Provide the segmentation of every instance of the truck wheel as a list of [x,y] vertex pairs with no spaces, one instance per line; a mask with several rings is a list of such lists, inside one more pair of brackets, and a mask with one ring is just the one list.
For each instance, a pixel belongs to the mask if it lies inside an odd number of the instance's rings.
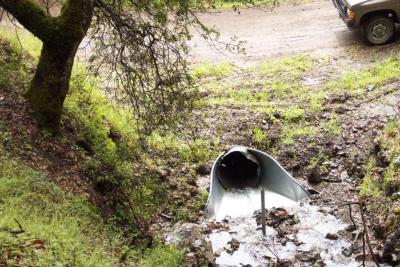
[[375,45],[380,45],[384,44],[388,42],[393,38],[395,31],[395,26],[394,22],[391,18],[379,15],[370,18],[364,25],[363,29],[364,31],[364,35],[366,39],[370,44]]

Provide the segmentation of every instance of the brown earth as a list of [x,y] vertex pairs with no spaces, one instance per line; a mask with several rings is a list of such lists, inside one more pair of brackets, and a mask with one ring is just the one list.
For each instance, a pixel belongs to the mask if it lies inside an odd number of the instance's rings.
[[[198,16],[203,23],[220,31],[222,41],[228,42],[232,36],[236,35],[242,40],[248,42],[245,46],[246,54],[235,55],[227,52],[223,53],[211,48],[209,44],[196,34],[192,41],[192,56],[195,61],[237,61],[241,62],[257,60],[267,57],[275,57],[283,54],[303,52],[318,52],[326,54],[337,55],[350,48],[358,46],[363,49],[370,50],[375,50],[380,48],[368,46],[364,41],[359,31],[349,31],[338,15],[330,0],[317,0],[302,4],[283,5],[274,9],[260,8],[241,9],[239,13],[232,10],[216,11]],[[399,37],[395,43],[384,46],[390,49],[397,45]]]

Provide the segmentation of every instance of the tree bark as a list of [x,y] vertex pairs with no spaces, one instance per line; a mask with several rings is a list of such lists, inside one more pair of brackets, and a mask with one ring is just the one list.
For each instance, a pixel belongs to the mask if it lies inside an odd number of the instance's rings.
[[36,4],[30,0],[0,0],[0,6],[11,14],[29,31],[42,40],[43,46],[36,72],[26,96],[30,103],[32,109],[40,125],[54,133],[58,131],[63,108],[63,104],[69,89],[69,83],[75,56],[79,46],[86,34],[92,20],[94,5],[94,0],[69,0],[64,4],[60,16],[56,17],[50,17]]
[[69,89],[69,83],[75,55],[81,40],[78,40],[68,45],[65,45],[61,48],[56,45],[51,45],[44,43],[36,72],[29,89],[26,94],[39,125],[53,132],[57,132],[59,127],[63,108],[63,104]]

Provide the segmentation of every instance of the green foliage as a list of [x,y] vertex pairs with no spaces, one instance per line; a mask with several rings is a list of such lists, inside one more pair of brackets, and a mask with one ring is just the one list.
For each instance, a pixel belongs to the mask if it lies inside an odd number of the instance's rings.
[[394,121],[390,121],[386,126],[383,134],[378,140],[379,143],[383,150],[387,152],[390,163],[388,167],[386,168],[383,179],[383,189],[388,196],[400,190],[400,166],[396,165],[395,162],[400,156],[400,120],[396,120]]
[[400,190],[400,166],[394,162],[400,157],[400,120],[389,121],[382,134],[376,141],[380,148],[379,153],[383,154],[389,162],[389,165],[384,168],[382,173],[382,167],[377,158],[372,157],[364,167],[364,170],[366,174],[362,181],[360,189],[360,196],[363,198],[368,198],[371,200],[368,201],[370,210],[382,217],[388,217],[393,215],[393,213],[397,214],[396,219],[396,223],[390,226],[394,232],[400,221],[400,217],[398,214],[398,203],[395,198],[392,198],[393,194]]
[[295,123],[299,122],[304,119],[304,116],[305,112],[303,109],[296,107],[292,107],[287,109],[286,109],[283,114],[283,118],[287,121],[291,123]]
[[400,76],[400,62],[398,57],[390,57],[382,62],[380,62],[375,64],[370,67],[360,71],[349,70],[338,82],[331,82],[327,84],[327,90],[338,91],[343,91],[355,94],[362,94],[369,86],[373,89],[385,84],[396,79]]
[[376,173],[376,169],[375,164],[373,160],[370,160],[364,168],[365,168],[366,174],[364,178],[363,179],[362,184],[360,190],[360,196],[363,197],[373,197],[378,198],[382,196],[383,194],[380,187],[379,182],[379,178],[377,174]]
[[[153,264],[155,255],[160,255],[171,260],[166,261],[166,265],[180,262],[180,257],[175,249],[157,246],[155,254],[148,250],[143,257],[139,243],[132,242],[137,236],[139,224],[147,224],[167,206],[168,198],[166,188],[157,177],[145,172],[135,164],[140,152],[135,124],[131,123],[128,110],[114,107],[98,89],[99,83],[90,77],[83,66],[76,65],[71,82],[71,90],[66,101],[66,110],[63,120],[64,130],[58,138],[70,146],[80,146],[86,155],[86,173],[100,185],[112,186],[104,189],[112,189],[113,195],[103,195],[113,212],[112,222],[105,222],[96,207],[92,206],[86,198],[66,193],[46,179],[46,175],[23,165],[15,160],[0,147],[0,265],[4,263],[21,266],[113,266],[125,263],[129,266],[135,265],[136,261]],[[7,88],[11,86],[19,71],[23,71],[24,77],[30,77],[26,72],[27,67],[24,60],[19,60],[20,54],[13,45],[3,46],[0,50],[0,61],[13,64],[0,65],[4,71],[3,84]],[[0,143],[12,141],[13,136],[4,131],[0,131]],[[11,50],[13,57],[2,57],[3,47]],[[126,228],[114,222],[128,220],[131,227]],[[25,85],[17,84],[16,93],[20,93]],[[25,232],[16,234],[19,229],[18,222]],[[198,158],[203,157],[199,151]]]
[[321,153],[319,153],[319,154],[311,158],[307,167],[305,168],[308,170],[314,169],[317,168],[319,169],[321,173],[325,173],[329,170],[328,167],[329,166],[323,165],[323,162],[328,160],[328,157],[325,155]]
[[262,129],[257,127],[252,130],[252,141],[259,147],[265,146],[266,148],[269,144],[268,135],[266,131]]
[[145,251],[145,257],[143,260],[139,261],[138,266],[147,267],[176,267],[182,266],[182,260],[185,250],[179,249],[173,246],[158,246],[153,249]]
[[300,125],[286,124],[288,125],[284,125],[281,134],[281,138],[280,142],[284,145],[290,145],[294,144],[296,138],[299,137],[312,137],[316,135],[318,131],[317,127],[306,125],[308,124],[298,124]]
[[[87,200],[64,192],[59,188],[47,180],[44,174],[35,171],[10,158],[1,147],[0,149],[0,263],[5,263],[9,265],[28,266],[114,266],[118,255],[113,255],[117,240],[110,243],[106,242],[110,237],[107,228],[103,223],[98,211]],[[11,234],[20,230],[24,231],[18,234]],[[21,225],[22,229],[17,225]]]
[[233,68],[232,64],[228,63],[212,64],[214,63],[204,63],[199,66],[197,66],[193,69],[192,74],[195,77],[199,79],[201,78],[212,77],[220,78],[231,75]]
[[260,66],[260,72],[267,77],[271,77],[275,78],[279,77],[285,80],[294,80],[300,78],[302,74],[312,68],[313,64],[311,57],[305,54],[297,54],[297,55],[285,57],[281,59],[264,61]]
[[12,45],[7,42],[3,41],[2,37],[0,35],[0,87],[8,90],[9,91],[14,91],[18,90],[20,86],[26,86],[26,76],[27,68],[21,63],[25,57],[18,52],[17,52]]
[[211,159],[216,154],[212,150],[210,146],[210,140],[208,141],[200,139],[195,139],[190,141],[181,139],[177,135],[170,133],[166,135],[162,136],[157,132],[153,132],[147,139],[148,146],[153,150],[160,152],[167,156],[172,157],[177,157],[186,162],[203,162]]
[[327,133],[330,133],[337,136],[341,134],[342,130],[341,131],[341,126],[340,121],[335,117],[330,118],[330,119],[322,121],[322,122],[320,126],[323,130],[324,128]]
[[14,30],[6,26],[0,26],[0,38],[4,39],[11,43],[14,51],[19,54],[24,52],[28,52],[32,56],[35,58],[39,57],[42,47],[42,42],[34,36],[29,32],[25,30]]
[[129,120],[128,111],[112,106],[109,102],[98,89],[99,83],[86,77],[90,77],[84,67],[77,65],[75,67],[70,87],[70,91],[64,106],[66,111],[65,122],[71,124],[72,128],[80,129],[77,133],[77,143],[87,150],[89,155],[85,163],[88,173],[98,181],[111,183],[115,185],[120,183],[122,180],[130,178],[133,172],[131,161],[135,156],[134,149],[137,145],[136,142],[135,128]]

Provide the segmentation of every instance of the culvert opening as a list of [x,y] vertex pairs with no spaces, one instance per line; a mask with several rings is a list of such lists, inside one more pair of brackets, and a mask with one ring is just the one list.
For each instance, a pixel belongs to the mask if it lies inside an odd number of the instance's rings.
[[248,150],[238,150],[232,149],[223,156],[220,161],[217,165],[217,177],[222,186],[227,190],[230,189],[238,189],[253,188],[257,187],[260,183],[261,177],[261,170],[260,165],[258,161],[255,156],[248,152]]

